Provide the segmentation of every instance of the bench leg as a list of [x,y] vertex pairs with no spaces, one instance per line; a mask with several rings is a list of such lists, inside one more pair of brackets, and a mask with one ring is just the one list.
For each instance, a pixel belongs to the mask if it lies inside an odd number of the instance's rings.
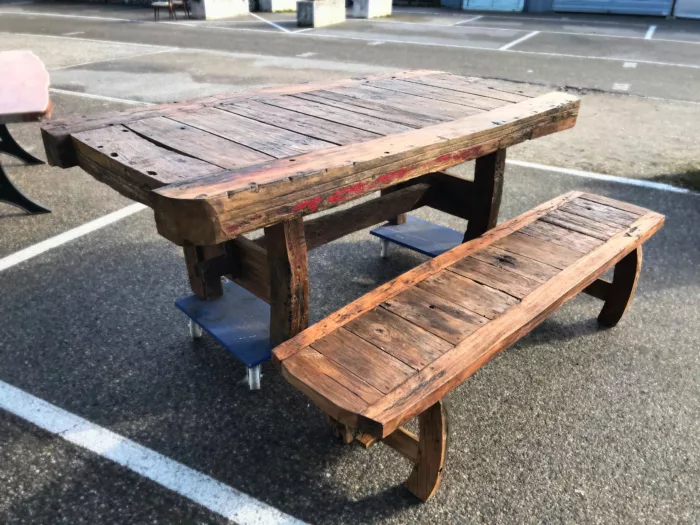
[[447,444],[447,429],[444,411],[442,404],[439,400],[419,416],[419,433],[418,458],[413,470],[405,484],[409,491],[424,502],[431,498],[437,490],[441,481],[445,460]]
[[198,268],[198,263],[213,259],[220,256],[225,252],[221,245],[215,245],[201,246],[187,245],[183,247],[188,276],[191,288],[194,294],[202,299],[209,300],[223,296],[223,287],[220,277],[213,277],[209,275],[203,275]]
[[608,288],[607,295],[604,305],[598,317],[599,323],[606,327],[614,327],[620,320],[632,301],[634,295],[642,265],[642,248],[641,245],[626,256],[615,265],[613,279]]
[[308,302],[309,292],[307,247],[304,232],[303,218],[296,218],[265,228],[265,237],[270,284],[270,336],[272,348],[296,335],[308,326]]
[[473,187],[469,202],[469,218],[463,242],[477,238],[488,230],[496,226],[500,207],[506,156],[506,149],[500,149],[490,154],[476,159]]

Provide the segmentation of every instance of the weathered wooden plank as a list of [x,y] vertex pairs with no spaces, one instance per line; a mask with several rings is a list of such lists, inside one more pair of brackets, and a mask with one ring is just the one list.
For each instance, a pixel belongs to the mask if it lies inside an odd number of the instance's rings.
[[[356,84],[363,79],[345,79],[328,80],[314,83],[266,87],[259,89],[213,95],[205,97],[151,106],[140,106],[131,109],[91,115],[85,115],[64,119],[55,119],[42,126],[42,137],[50,165],[65,168],[77,165],[77,156],[70,139],[72,134],[135,121],[141,119],[168,115],[180,112],[258,96],[272,96],[308,92],[340,86]],[[365,79],[378,78],[409,78],[415,76],[424,76],[439,73],[434,71],[422,70],[415,70],[365,77]]]
[[227,277],[252,293],[265,302],[270,303],[270,279],[266,249],[255,242],[242,236],[228,242],[227,247],[236,259],[240,269],[240,273],[236,275],[231,275]]
[[416,372],[413,368],[345,328],[340,329],[314,342],[312,347],[317,351],[338,364],[356,376],[360,377],[366,382],[378,390],[385,393],[389,392]]
[[191,289],[195,295],[202,299],[208,300],[217,298],[223,296],[223,288],[220,276],[211,276],[203,275],[198,267],[198,263],[222,256],[224,252],[221,245],[203,246],[195,246],[187,245],[183,248],[186,267]]
[[375,308],[358,319],[351,321],[345,325],[346,329],[367,341],[411,367],[417,370],[421,369],[440,355],[453,347],[453,345],[383,308]]
[[190,112],[181,112],[167,117],[176,121],[220,136],[276,158],[298,155],[312,151],[333,147],[333,144],[243,117],[234,114],[217,108],[204,108]]
[[242,101],[219,106],[219,108],[253,120],[305,135],[320,140],[338,145],[343,145],[356,142],[360,142],[379,137],[380,135],[352,127],[336,123],[330,121],[255,101]]
[[444,270],[428,277],[418,284],[417,287],[440,296],[466,309],[489,319],[494,319],[519,302],[516,298],[500,291],[483,285],[448,270]]
[[576,202],[569,203],[561,210],[572,214],[587,217],[593,220],[607,224],[613,227],[621,226],[626,227],[637,219],[639,215],[623,211],[618,209],[577,198]]
[[629,203],[609,198],[601,195],[584,193],[580,198],[589,202],[593,202],[618,209],[641,216],[647,212],[645,208]]
[[463,259],[448,267],[449,270],[468,278],[474,281],[504,292],[517,298],[521,299],[542,284],[535,279],[514,272],[502,266],[496,266],[492,265],[470,256]]
[[369,116],[361,113],[311,101],[293,96],[281,96],[279,97],[268,97],[260,100],[266,104],[294,111],[306,115],[313,116],[381,135],[389,135],[403,132],[412,129],[411,127],[391,121]]
[[404,212],[409,211],[421,205],[421,200],[430,188],[429,184],[416,184],[398,190],[349,208],[315,218],[305,223],[305,233],[309,250],[316,248],[356,231],[366,228],[387,220]]
[[414,324],[451,343],[456,344],[488,321],[488,319],[446,300],[442,297],[418,288],[410,288],[388,300],[381,303],[382,307]]
[[446,101],[437,102],[433,99],[402,92],[394,91],[365,84],[336,88],[328,92],[343,94],[358,100],[386,104],[392,111],[399,110],[404,110],[442,121],[451,120],[479,113],[484,110]]
[[496,248],[492,246],[488,246],[478,252],[473,254],[474,258],[492,265],[514,272],[542,283],[547,281],[556,275],[560,270],[549,265],[524,256]]
[[327,374],[328,368],[323,366],[328,360],[321,362],[317,357],[318,352],[311,348],[307,348],[285,362],[282,368],[282,373],[287,381],[311,398],[314,403],[335,419],[353,427],[359,427],[361,418],[357,415],[369,404],[352,390],[348,388]]
[[424,200],[424,205],[444,212],[457,217],[468,220],[472,215],[473,211],[469,203],[471,193],[475,190],[473,181],[454,176],[443,172],[438,172],[427,175],[418,180],[426,179],[430,184],[430,189]]
[[307,249],[304,236],[303,220],[299,218],[291,221],[286,221],[265,228],[265,240],[269,273],[270,293],[270,340],[273,347],[296,335],[308,326],[309,292]]
[[382,440],[383,443],[399,453],[414,463],[420,460],[420,455],[419,438],[411,432],[401,427]]
[[548,223],[541,221],[536,221],[519,230],[520,233],[577,251],[584,254],[601,245],[604,241]]
[[218,136],[164,117],[157,117],[149,119],[144,119],[123,125],[148,141],[155,144],[226,169],[234,169],[272,160],[273,157]]
[[473,188],[469,195],[469,201],[470,213],[466,231],[464,237],[465,242],[481,235],[497,224],[501,201],[506,157],[506,149],[502,148],[490,154],[476,159]]
[[[427,173],[443,169],[528,139],[541,126],[549,126],[554,121],[561,129],[573,126],[578,108],[578,100],[566,94],[555,93],[490,112],[394,136],[332,149],[234,171],[220,177],[202,178],[197,183],[173,186],[157,192],[155,209],[160,233],[174,242],[181,243],[185,240],[200,244],[212,244],[254,229],[269,222],[272,217],[279,219],[318,211]],[[169,221],[158,220],[159,215],[172,217]],[[177,220],[184,214],[188,216],[187,222]],[[201,238],[207,229],[209,237]],[[161,223],[170,229],[160,228]]]
[[379,304],[390,299],[429,276],[439,272],[463,258],[481,251],[491,243],[536,220],[562,204],[579,196],[582,192],[570,192],[547,202],[497,226],[481,237],[460,245],[445,253],[429,260],[415,268],[380,286],[317,323],[293,339],[284,343],[273,350],[273,360],[279,364],[315,341],[374,308]]
[[384,102],[353,97],[335,90],[323,90],[310,93],[295,95],[295,97],[332,106],[354,112],[405,125],[412,128],[419,128],[444,121],[450,119],[441,119],[411,112],[408,108],[400,108]]
[[509,104],[509,102],[467,93],[462,93],[452,90],[421,84],[412,83],[393,80],[374,80],[363,83],[370,86],[412,95],[423,97],[429,99],[434,100],[436,104],[444,103],[453,104],[458,104],[483,110],[491,110],[505,106]]
[[[186,181],[199,176],[223,171],[220,167],[160,147],[144,139],[121,125],[107,128],[75,134],[73,140],[79,156],[84,157],[110,171],[121,173],[125,172],[138,183],[152,189],[177,181]],[[121,184],[119,180],[114,180],[117,185]]]
[[532,330],[565,302],[583,290],[592,282],[647,239],[663,225],[664,217],[650,211],[626,229],[618,233],[603,245],[586,255],[564,270],[555,278],[542,285],[509,310],[508,314],[495,319],[466,338],[451,351],[444,354],[433,363],[406,381],[388,395],[366,409],[362,415],[380,425],[382,435],[388,435],[405,422],[421,413],[466,379],[498,353]]
[[541,219],[543,221],[605,241],[614,235],[624,227],[618,226],[614,227],[608,224],[603,223],[584,217],[559,210],[556,210]]
[[581,257],[581,253],[558,245],[516,232],[503,239],[493,243],[493,247],[524,256],[560,269],[567,267]]
[[403,82],[412,82],[482,96],[512,103],[516,103],[533,97],[520,93],[510,92],[502,90],[498,90],[490,86],[483,79],[467,78],[456,75],[446,74],[400,80]]
[[[300,353],[307,362],[312,361],[313,367],[320,374],[326,375],[339,383],[364,401],[370,404],[383,397],[383,393],[369,383],[362,377],[357,375],[334,360],[319,352],[312,347],[308,347]],[[326,344],[319,341],[322,347]]]

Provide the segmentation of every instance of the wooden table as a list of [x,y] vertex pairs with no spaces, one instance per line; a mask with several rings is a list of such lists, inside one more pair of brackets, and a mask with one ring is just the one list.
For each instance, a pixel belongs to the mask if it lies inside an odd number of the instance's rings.
[[[0,53],[0,125],[0,153],[6,153],[30,165],[43,164],[43,162],[26,151],[12,138],[6,125],[11,123],[37,121],[50,116],[52,106],[48,96],[49,76],[40,59],[30,51],[6,51]],[[0,164],[0,201],[13,205],[33,214],[50,212],[50,210],[34,202],[26,196],[14,185]]]
[[[308,321],[307,251],[352,232],[389,220],[395,230],[416,228],[416,220],[405,222],[405,212],[426,205],[468,220],[467,232],[459,233],[456,243],[477,236],[496,224],[500,202],[506,147],[574,126],[580,100],[564,92],[537,96],[525,87],[504,87],[501,83],[432,71],[410,71],[394,74],[254,90],[49,123],[42,128],[49,163],[65,168],[77,165],[126,196],[153,208],[159,234],[183,247],[192,290],[200,300],[193,298],[179,306],[196,319],[209,304],[221,304],[231,314],[225,322],[203,327],[234,351],[231,336],[220,332],[235,323],[233,313],[266,312],[269,303],[270,321],[263,334],[265,352],[306,328]],[[476,159],[474,182],[446,175],[444,169]],[[370,195],[379,189],[382,195],[349,208],[305,221],[303,217]],[[264,238],[252,242],[243,235],[264,227]],[[430,240],[431,225],[424,229],[419,237]],[[245,289],[254,295],[231,298]],[[220,281],[226,275],[239,286]],[[238,305],[253,298],[243,312]],[[255,360],[242,358],[249,367]]]

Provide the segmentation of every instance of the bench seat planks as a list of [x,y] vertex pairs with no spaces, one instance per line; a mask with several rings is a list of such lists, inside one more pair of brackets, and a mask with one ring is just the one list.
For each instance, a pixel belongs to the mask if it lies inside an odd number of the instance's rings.
[[[383,440],[409,420],[428,409],[501,350],[525,335],[565,302],[598,280],[607,270],[636,250],[663,225],[663,216],[638,207],[623,208],[621,203],[574,191],[542,205],[491,230],[479,238],[460,245],[385,284],[272,350],[283,374],[334,419]],[[333,375],[321,378],[316,356],[308,350],[320,351],[317,345],[326,345],[333,340],[333,352],[321,353],[334,364]],[[368,383],[382,394],[352,391],[354,382]],[[583,212],[569,212],[567,226],[551,224],[550,217],[559,217],[566,209]],[[630,300],[623,292],[618,299],[608,295],[608,302],[623,301],[622,312]],[[569,234],[575,241],[567,245],[563,242]],[[343,344],[352,333],[352,344]]]

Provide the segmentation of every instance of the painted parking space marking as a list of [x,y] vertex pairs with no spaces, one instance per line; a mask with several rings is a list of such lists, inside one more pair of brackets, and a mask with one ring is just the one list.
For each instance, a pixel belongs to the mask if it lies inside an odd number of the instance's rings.
[[86,33],[82,31],[77,31],[75,32],[63,33],[62,36],[73,36],[78,35]]
[[623,68],[635,68],[637,67],[637,63],[635,62],[624,62],[623,64]]
[[303,53],[295,56],[302,58],[308,58],[318,54],[314,52],[305,52],[307,53]]
[[170,52],[180,50],[177,48],[172,48],[162,49],[155,51],[131,55],[121,56],[97,60],[89,61],[52,68],[48,68],[48,71],[56,71],[73,68],[100,63],[115,61],[125,59],[130,59],[147,56]]
[[290,30],[287,29],[281,26],[254,13],[248,13],[255,18],[260,20],[274,27],[283,32],[290,33]]
[[381,45],[385,43],[384,41],[372,41],[374,42],[370,42],[366,45],[371,46],[377,46]]
[[621,91],[628,92],[630,88],[630,84],[624,83],[613,83],[612,88],[613,91]]
[[481,15],[457,22],[450,25],[457,26],[463,24],[465,24],[476,21],[481,19],[485,16],[484,15]]
[[121,220],[147,208],[144,204],[135,203],[82,225],[45,240],[0,259],[0,272],[31,259],[50,250],[107,226]]
[[505,51],[510,49],[516,45],[521,43],[535,36],[541,32],[539,31],[532,31],[526,35],[511,42],[506,44],[498,49],[501,51]]
[[655,31],[657,27],[656,25],[650,25],[644,37],[645,40],[651,40]]
[[4,382],[0,381],[0,407],[50,433],[78,446],[86,449],[150,480],[240,525],[304,525],[301,521],[202,473],[175,461],[109,430],[103,428]]

